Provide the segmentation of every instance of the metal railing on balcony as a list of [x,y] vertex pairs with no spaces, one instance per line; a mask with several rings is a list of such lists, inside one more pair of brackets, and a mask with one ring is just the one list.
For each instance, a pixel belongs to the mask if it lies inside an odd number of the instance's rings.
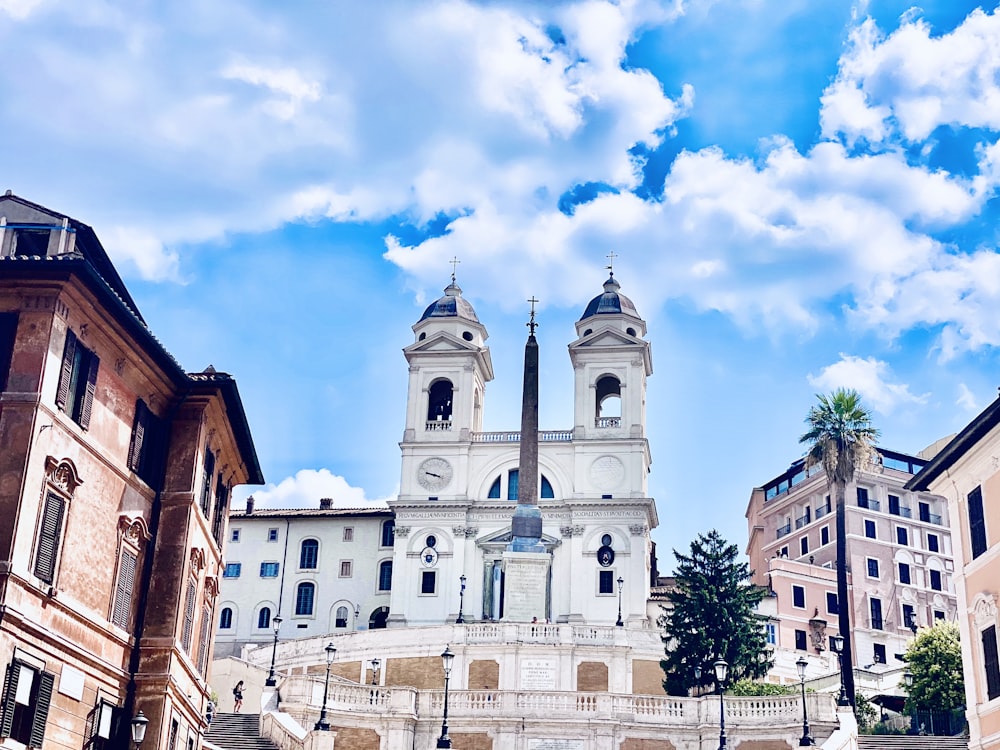
[[824,505],[817,508],[815,512],[815,518],[819,519],[823,517],[831,512],[831,505]]
[[621,417],[600,417],[595,419],[595,427],[599,429],[604,428],[619,428],[621,425]]
[[879,501],[875,499],[869,498],[863,499],[859,498],[857,503],[859,507],[877,511],[881,510],[881,506]]
[[895,515],[907,518],[912,518],[912,509],[907,506],[899,506],[895,508],[890,507],[889,512],[891,515]]
[[800,517],[795,519],[795,528],[799,529],[811,522],[811,517],[809,512]]
[[927,518],[927,522],[938,525],[943,525],[943,520],[941,515],[935,514],[928,514]]
[[777,529],[777,540],[791,533],[792,529],[791,527],[791,523],[789,523]]

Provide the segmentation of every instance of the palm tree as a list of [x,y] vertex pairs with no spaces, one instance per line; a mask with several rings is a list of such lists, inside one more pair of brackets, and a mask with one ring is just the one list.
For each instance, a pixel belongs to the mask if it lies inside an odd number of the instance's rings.
[[818,403],[811,408],[806,418],[809,430],[800,437],[800,443],[808,443],[807,464],[821,464],[827,477],[828,487],[836,500],[836,536],[838,608],[839,616],[838,627],[844,642],[841,666],[848,700],[854,707],[855,699],[850,612],[847,578],[845,498],[847,484],[853,481],[858,465],[868,458],[880,433],[873,425],[870,412],[863,407],[860,396],[856,391],[840,388],[828,396],[817,394]]

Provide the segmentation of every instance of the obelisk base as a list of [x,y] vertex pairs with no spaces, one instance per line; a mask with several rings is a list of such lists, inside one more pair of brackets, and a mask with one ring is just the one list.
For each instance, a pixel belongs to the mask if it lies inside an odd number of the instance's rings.
[[544,622],[547,616],[548,585],[551,557],[550,553],[518,552],[507,550],[502,553],[502,562],[504,573],[504,612],[501,620],[511,622]]

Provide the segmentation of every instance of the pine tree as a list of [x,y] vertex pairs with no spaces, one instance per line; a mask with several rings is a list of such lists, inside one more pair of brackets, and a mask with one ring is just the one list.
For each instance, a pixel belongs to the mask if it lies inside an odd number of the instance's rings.
[[738,547],[724,540],[715,529],[691,542],[690,556],[674,551],[678,563],[675,573],[675,588],[666,595],[672,606],[664,607],[659,622],[664,631],[665,657],[660,663],[665,675],[663,686],[669,695],[687,696],[691,688],[713,685],[714,680],[713,663],[721,657],[729,664],[729,681],[764,677],[770,666],[763,619],[754,611],[766,592],[750,583],[752,574],[747,563],[737,561]]

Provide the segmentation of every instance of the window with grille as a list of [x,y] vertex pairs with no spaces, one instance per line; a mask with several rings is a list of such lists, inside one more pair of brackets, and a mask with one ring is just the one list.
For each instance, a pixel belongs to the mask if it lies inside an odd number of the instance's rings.
[[83,346],[72,331],[68,330],[65,342],[59,382],[57,387],[56,406],[64,412],[84,430],[89,429],[100,359],[94,353]]
[[241,563],[235,562],[230,562],[225,565],[223,573],[223,578],[236,578],[240,577],[241,571]]

